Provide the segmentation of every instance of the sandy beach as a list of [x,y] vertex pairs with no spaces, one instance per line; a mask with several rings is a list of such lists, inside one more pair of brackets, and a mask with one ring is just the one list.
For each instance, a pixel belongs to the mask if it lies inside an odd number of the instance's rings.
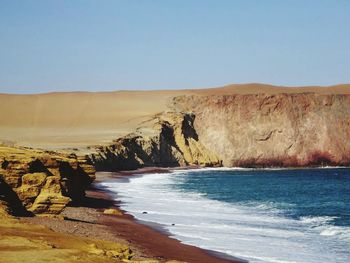
[[[137,260],[154,259],[163,262],[171,260],[176,260],[185,262],[204,263],[245,262],[226,255],[205,250],[192,246],[183,244],[179,241],[168,236],[167,233],[157,226],[151,227],[141,223],[132,216],[121,210],[118,205],[118,201],[113,200],[112,195],[97,185],[101,182],[118,177],[124,177],[156,172],[158,173],[170,171],[165,168],[145,168],[139,170],[114,173],[104,172],[98,172],[96,181],[87,192],[86,199],[79,204],[75,204],[66,208],[63,213],[65,220],[52,218],[39,217],[21,218],[22,222],[44,225],[57,232],[69,234],[82,237],[95,238],[102,240],[117,242],[127,244],[132,250],[135,255],[132,260]],[[104,209],[114,209],[120,212],[120,215],[108,215],[103,213]]]

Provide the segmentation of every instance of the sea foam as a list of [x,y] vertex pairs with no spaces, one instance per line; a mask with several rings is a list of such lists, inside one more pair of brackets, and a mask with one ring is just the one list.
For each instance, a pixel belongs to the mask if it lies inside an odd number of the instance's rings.
[[[171,236],[185,243],[239,257],[256,263],[265,262],[286,263],[303,262],[307,263],[332,262],[350,262],[350,253],[346,250],[350,245],[350,227],[337,227],[327,224],[335,218],[325,217],[303,217],[299,219],[292,219],[281,216],[280,211],[268,203],[259,203],[246,205],[242,204],[235,204],[209,199],[206,195],[182,190],[172,187],[180,182],[187,176],[188,170],[180,170],[175,172],[166,174],[149,174],[141,176],[130,177],[127,183],[123,180],[103,183],[101,185],[116,193],[118,199],[122,201],[121,207],[140,220],[159,223],[169,232]],[[201,172],[200,168],[190,172]]]

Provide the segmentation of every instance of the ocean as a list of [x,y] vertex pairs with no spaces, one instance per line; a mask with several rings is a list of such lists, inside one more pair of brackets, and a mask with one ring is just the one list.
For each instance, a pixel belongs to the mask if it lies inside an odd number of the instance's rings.
[[232,168],[207,168],[209,169],[181,170],[168,173],[153,174],[117,179],[101,184],[117,195],[117,199],[122,201],[120,207],[140,220],[159,224],[170,233],[170,236],[188,244],[223,253],[253,262],[291,263],[298,262],[312,263],[327,262],[350,262],[350,168],[293,169],[254,169]]

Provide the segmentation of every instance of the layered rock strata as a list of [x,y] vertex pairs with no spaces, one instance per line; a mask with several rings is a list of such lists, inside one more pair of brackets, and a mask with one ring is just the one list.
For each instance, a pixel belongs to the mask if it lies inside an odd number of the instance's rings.
[[210,149],[222,159],[225,166],[298,166],[321,165],[350,165],[350,95],[323,95],[311,93],[287,94],[255,94],[196,96],[182,96],[174,98],[172,104],[173,110],[180,111],[193,112],[196,116],[194,127],[203,145]]
[[201,143],[194,127],[195,116],[193,114],[166,112],[155,116],[141,124],[137,131],[124,137],[118,139],[108,146],[98,148],[98,153],[89,155],[89,158],[97,170],[108,170],[112,171],[136,169],[142,167],[150,166],[169,167],[193,165],[208,166],[221,166],[221,161],[217,155],[212,152]]
[[85,190],[91,183],[94,179],[95,169],[89,164],[85,158],[79,157],[73,154],[69,155],[60,154],[53,152],[47,152],[22,148],[0,147],[0,205],[3,211],[14,214],[26,214],[30,213],[47,215],[52,214],[59,214],[70,201],[79,201],[85,194]]

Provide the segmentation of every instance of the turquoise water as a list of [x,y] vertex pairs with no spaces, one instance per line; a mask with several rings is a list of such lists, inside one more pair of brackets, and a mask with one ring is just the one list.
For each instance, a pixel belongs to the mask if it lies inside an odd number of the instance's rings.
[[185,243],[235,256],[256,263],[289,263],[350,262],[350,169],[344,168],[260,170],[255,169],[225,168],[217,169],[184,170],[163,174],[150,174],[107,182],[102,185],[117,193],[117,199],[122,201],[121,207],[140,220],[152,222],[162,225],[173,237]]

